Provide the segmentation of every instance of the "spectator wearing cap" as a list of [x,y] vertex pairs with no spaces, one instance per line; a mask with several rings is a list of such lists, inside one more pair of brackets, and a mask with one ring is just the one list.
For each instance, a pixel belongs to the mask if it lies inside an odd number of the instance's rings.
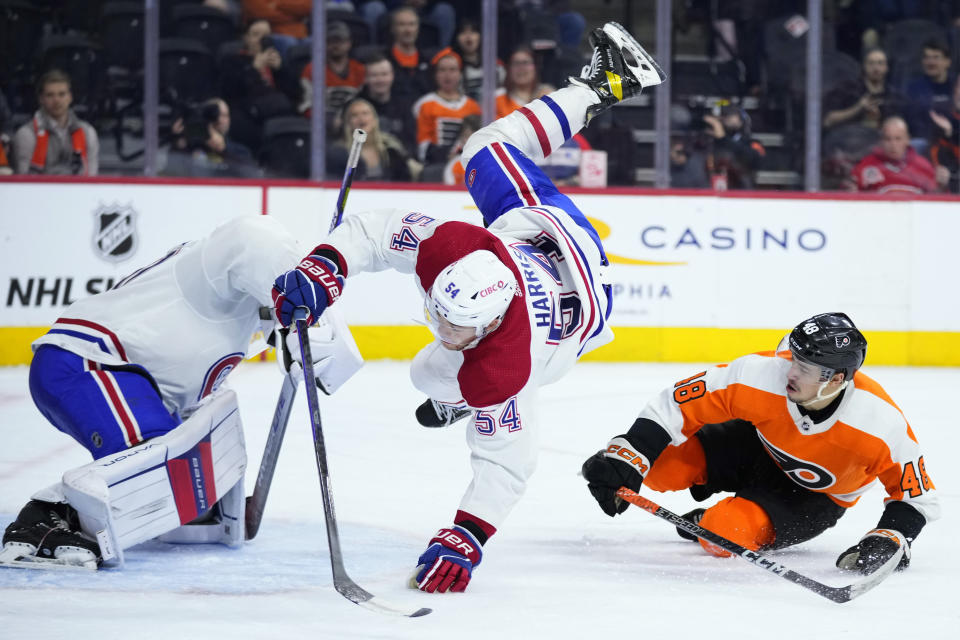
[[912,80],[907,84],[906,95],[909,102],[905,118],[907,125],[912,136],[911,143],[920,153],[925,153],[931,136],[935,133],[929,114],[930,110],[948,111],[951,99],[953,77],[950,71],[951,61],[949,49],[944,41],[933,39],[924,44],[922,56],[923,75]]
[[63,71],[51,70],[42,75],[37,85],[37,96],[40,107],[31,120],[16,131],[12,142],[14,170],[18,174],[30,173],[52,175],[80,175],[93,176],[98,174],[99,142],[97,132],[91,124],[78,118],[71,108],[72,98],[70,79]]
[[387,54],[394,68],[395,78],[395,93],[408,95],[416,98],[429,92],[432,88],[429,59],[416,45],[419,32],[419,18],[416,11],[409,7],[401,7],[390,13],[390,32],[392,44]]
[[[349,56],[352,46],[352,37],[348,26],[343,21],[331,21],[326,28],[326,71],[325,76],[326,94],[325,101],[326,121],[328,130],[334,133],[340,130],[340,119],[344,105],[358,93],[364,82],[366,73],[364,65]],[[300,106],[300,111],[309,116],[312,103],[312,62],[305,66],[301,75],[301,83],[303,91],[303,101]]]
[[379,126],[382,131],[390,134],[399,140],[410,155],[415,155],[416,143],[416,121],[412,115],[413,100],[407,95],[394,92],[394,69],[389,60],[381,53],[369,58],[366,63],[366,80],[358,96],[368,101],[375,108],[379,121]]
[[712,139],[712,150],[707,159],[708,169],[712,175],[717,189],[752,189],[755,183],[755,174],[765,154],[765,150],[761,143],[752,138],[749,117],[743,109],[734,105],[727,105],[722,108],[719,116],[711,114],[705,115],[703,119],[708,126],[707,130]]
[[883,120],[893,115],[901,115],[904,107],[904,98],[888,84],[888,62],[886,53],[882,49],[874,48],[864,52],[861,65],[862,73],[857,81],[843,85],[827,94],[824,101],[824,115],[823,127],[827,129],[843,125],[852,124],[878,129]]
[[949,175],[938,177],[931,163],[915,151],[911,146],[908,126],[901,117],[892,117],[885,120],[881,128],[881,143],[854,168],[852,175],[855,189],[862,192],[887,193],[895,192],[916,193],[926,193],[935,192],[949,180]]
[[461,92],[462,62],[459,56],[449,47],[437,53],[431,61],[436,90],[421,97],[413,106],[413,114],[417,121],[417,134],[418,158],[425,163],[441,163],[445,164],[451,148],[459,136],[463,119],[469,115],[482,115],[481,108],[476,101]]

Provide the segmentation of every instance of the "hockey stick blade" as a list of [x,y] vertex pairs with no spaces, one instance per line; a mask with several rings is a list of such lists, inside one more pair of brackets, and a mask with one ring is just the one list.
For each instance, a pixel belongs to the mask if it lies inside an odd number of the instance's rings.
[[382,613],[410,617],[421,617],[432,612],[431,608],[421,608],[414,610],[399,607],[371,594],[354,582],[347,574],[343,572],[335,577],[334,584],[336,590],[349,600],[364,608]]
[[884,564],[861,581],[841,587],[832,587],[791,570],[785,566],[758,553],[741,546],[674,513],[622,486],[617,493],[618,497],[658,517],[691,534],[703,539],[739,556],[754,565],[810,590],[819,595],[837,603],[845,603],[869,591],[881,582],[895,570],[904,552],[902,547]]
[[306,319],[306,309],[299,308],[294,313],[302,363],[306,395],[313,435],[315,455],[321,488],[322,499],[334,586],[339,593],[351,601],[369,610],[408,617],[420,617],[432,612],[430,608],[404,609],[383,601],[359,586],[349,577],[344,566],[334,506],[321,420],[316,386],[310,382],[315,379],[312,356],[308,334],[309,329]]

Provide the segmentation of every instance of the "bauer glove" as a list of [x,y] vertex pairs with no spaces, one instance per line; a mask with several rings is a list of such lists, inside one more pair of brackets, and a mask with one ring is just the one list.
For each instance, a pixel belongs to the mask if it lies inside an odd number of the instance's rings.
[[464,592],[472,576],[472,570],[480,564],[482,557],[481,547],[473,535],[464,528],[456,526],[439,530],[424,553],[419,558],[415,575],[411,578],[410,586],[431,593],[438,592]]
[[904,553],[896,569],[900,571],[909,566],[910,558],[910,546],[904,535],[897,531],[888,529],[872,529],[857,544],[849,548],[840,555],[835,563],[837,567],[844,570],[857,571],[866,575],[874,572],[894,555],[900,547],[904,547]]
[[301,307],[308,309],[307,325],[313,324],[321,315],[327,307],[338,299],[342,292],[344,284],[344,278],[336,262],[328,257],[315,253],[304,258],[297,267],[277,277],[274,284],[272,293],[276,318],[284,328],[292,324],[294,311]]
[[612,439],[605,450],[601,450],[586,460],[582,467],[582,475],[587,480],[589,490],[604,512],[611,517],[624,512],[629,504],[616,496],[617,489],[625,486],[635,492],[639,491],[645,475],[649,470],[651,462],[628,440],[625,434]]

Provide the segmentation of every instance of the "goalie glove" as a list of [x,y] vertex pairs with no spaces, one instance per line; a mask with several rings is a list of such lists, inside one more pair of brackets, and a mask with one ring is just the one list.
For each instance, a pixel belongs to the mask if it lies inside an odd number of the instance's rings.
[[[363,360],[349,329],[336,309],[332,309],[323,315],[316,325],[312,326],[308,331],[315,383],[324,394],[331,395],[362,367]],[[298,385],[303,376],[299,339],[299,335],[295,329],[281,327],[277,329],[270,343],[277,348],[277,362],[285,373],[289,373]]]
[[586,460],[582,467],[582,475],[587,480],[589,490],[604,512],[611,517],[624,512],[629,504],[616,496],[617,489],[625,486],[635,492],[639,491],[651,463],[628,439],[625,434],[612,439],[605,450],[601,450]]
[[855,545],[849,548],[840,555],[836,562],[836,566],[841,569],[851,571],[857,571],[865,575],[872,573],[886,562],[903,546],[904,553],[896,569],[900,571],[909,566],[910,558],[910,545],[906,538],[898,531],[878,528],[870,531]]

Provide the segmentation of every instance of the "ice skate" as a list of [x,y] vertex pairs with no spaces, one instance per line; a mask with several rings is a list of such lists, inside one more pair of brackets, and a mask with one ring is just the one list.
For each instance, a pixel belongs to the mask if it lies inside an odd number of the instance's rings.
[[3,547],[0,551],[0,565],[34,568],[74,568],[96,570],[102,561],[99,545],[79,531],[79,523],[75,509],[64,503],[51,503],[32,499],[21,511],[17,519],[7,527],[3,536]]
[[419,423],[425,427],[436,428],[449,426],[467,416],[472,412],[472,409],[460,407],[428,399],[416,409],[416,417]]
[[595,92],[600,98],[600,103],[589,108],[587,114],[587,121],[616,103],[626,100],[639,94],[643,88],[660,84],[667,78],[656,62],[630,34],[625,28],[615,22],[608,22],[602,28],[594,29],[590,35],[590,43],[594,50],[590,65],[584,67],[579,78],[569,77],[570,83],[588,88]]

